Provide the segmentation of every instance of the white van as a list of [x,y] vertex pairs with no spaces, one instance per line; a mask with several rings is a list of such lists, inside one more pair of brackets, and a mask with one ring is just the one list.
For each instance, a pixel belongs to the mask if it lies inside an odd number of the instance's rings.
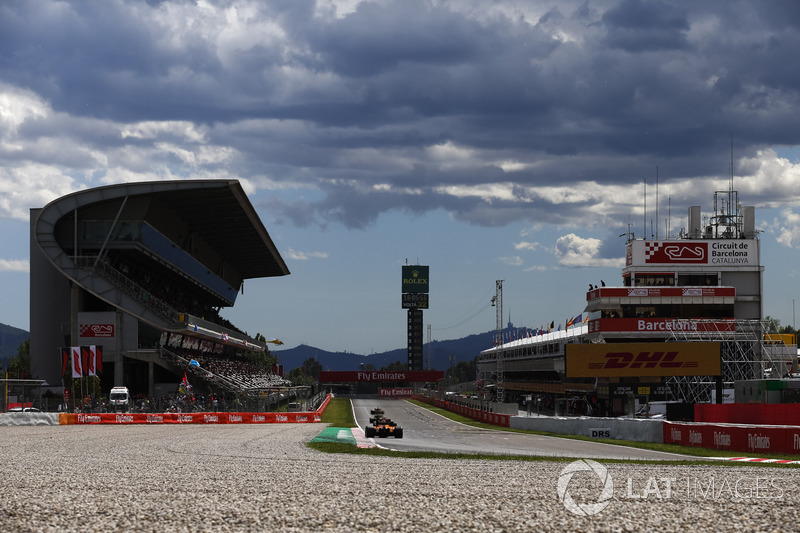
[[109,397],[109,403],[113,411],[122,411],[129,412],[131,408],[131,399],[127,387],[112,387]]

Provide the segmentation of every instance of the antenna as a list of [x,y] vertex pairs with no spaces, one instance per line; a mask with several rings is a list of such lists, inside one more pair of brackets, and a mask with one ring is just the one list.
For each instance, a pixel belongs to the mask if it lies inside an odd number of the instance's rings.
[[644,178],[644,206],[643,229],[643,238],[646,239],[647,237],[647,218],[646,214],[647,208],[647,196],[646,175]]
[[733,191],[734,164],[733,147],[732,135],[731,134],[730,147],[731,156],[730,167],[730,174],[729,191]]
[[669,240],[671,236],[670,237],[671,223],[671,197],[668,197],[668,207],[667,228],[667,240]]
[[658,188],[658,165],[656,165],[656,213],[655,218],[656,222],[655,227],[655,239],[657,240],[659,239],[658,220],[659,222],[658,209],[659,205]]

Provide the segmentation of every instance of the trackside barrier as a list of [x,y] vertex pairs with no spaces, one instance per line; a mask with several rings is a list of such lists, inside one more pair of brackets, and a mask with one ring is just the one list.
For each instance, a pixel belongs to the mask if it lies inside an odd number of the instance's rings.
[[242,424],[265,423],[306,423],[321,422],[321,416],[314,412],[300,413],[251,413],[244,412],[240,413],[75,413],[59,413],[59,425],[116,424]]
[[737,452],[788,454],[800,454],[800,427],[794,426],[752,426],[729,424],[678,423],[665,421],[663,425],[663,438],[665,444],[676,444]]
[[23,412],[21,413],[0,413],[0,426],[24,426],[43,425],[47,426],[54,425],[59,425],[59,418],[57,413],[37,412]]
[[510,418],[510,428],[545,432],[563,435],[576,435],[594,438],[616,439],[642,442],[663,443],[662,419],[650,419],[569,417],[524,417],[518,416]]
[[316,423],[321,422],[321,417],[331,400],[331,395],[328,395],[317,410],[313,412],[261,413],[240,412],[236,413],[223,413],[217,412],[207,413],[59,413],[58,418],[60,425],[128,424],[257,424],[280,423]]
[[480,422],[486,423],[503,427],[510,427],[510,420],[511,416],[506,414],[492,413],[469,407],[456,404],[443,400],[416,395],[412,398],[421,401]]
[[746,424],[785,425],[800,426],[800,407],[796,404],[754,404],[735,403],[731,404],[694,404],[694,422]]

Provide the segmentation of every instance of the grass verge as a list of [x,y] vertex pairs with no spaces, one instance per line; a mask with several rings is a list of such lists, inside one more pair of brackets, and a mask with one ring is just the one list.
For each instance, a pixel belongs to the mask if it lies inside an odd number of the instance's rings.
[[[558,463],[569,463],[581,458],[578,457],[564,457],[519,455],[455,453],[420,451],[399,451],[382,448],[359,448],[354,445],[345,443],[311,442],[306,446],[321,452],[334,454],[339,453],[358,455],[412,459],[463,460],[478,460]],[[670,460],[606,459],[594,458],[596,462],[611,464],[667,465],[672,466],[696,466],[700,465],[709,466],[734,467],[748,466],[788,468],[798,465],[782,465],[771,463],[741,463],[696,459],[670,461]]]
[[352,405],[350,400],[345,398],[332,398],[321,417],[322,423],[327,423],[334,427],[339,427],[346,428],[355,427],[356,425],[353,415]]

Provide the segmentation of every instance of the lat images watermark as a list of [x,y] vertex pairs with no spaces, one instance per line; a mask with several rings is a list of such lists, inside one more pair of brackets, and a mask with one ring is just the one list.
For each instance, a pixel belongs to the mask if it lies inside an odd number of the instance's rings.
[[[559,499],[568,511],[579,516],[590,516],[602,512],[610,502],[614,492],[614,482],[604,465],[588,459],[578,460],[568,464],[562,471],[559,477],[557,488]],[[602,490],[596,501],[589,503],[579,503],[574,500],[570,491],[570,483],[577,472],[593,472],[602,484]]]
[[570,463],[561,471],[557,485],[557,494],[565,509],[574,514],[585,517],[599,514],[607,508],[613,499],[620,501],[631,500],[646,500],[656,502],[662,500],[678,499],[689,502],[717,500],[778,500],[784,497],[784,489],[773,478],[762,476],[741,476],[737,477],[693,476],[683,478],[651,476],[645,479],[641,478],[626,477],[614,499],[614,480],[604,465],[588,459],[581,459]]

